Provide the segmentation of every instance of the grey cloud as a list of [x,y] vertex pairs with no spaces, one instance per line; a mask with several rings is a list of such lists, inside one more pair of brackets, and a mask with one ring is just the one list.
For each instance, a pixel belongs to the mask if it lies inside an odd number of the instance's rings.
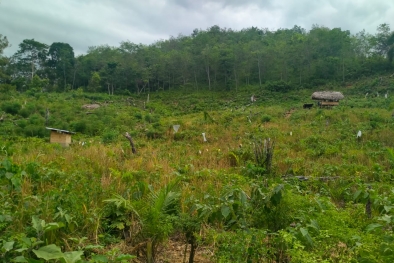
[[197,8],[197,9],[205,5],[210,4],[215,4],[221,7],[237,7],[251,5],[256,5],[258,6],[267,8],[268,7],[274,7],[274,5],[275,1],[271,0],[242,0],[244,1],[236,0],[198,0],[200,1],[192,0],[174,0],[170,1],[172,2],[187,9],[193,8]]
[[297,24],[308,30],[314,23],[331,28],[336,27],[349,30],[354,34],[365,28],[367,32],[374,33],[378,25],[382,23],[390,23],[394,14],[394,2],[385,0],[300,0],[296,1],[252,0],[145,0],[141,1],[121,0],[37,0],[33,1],[19,0],[0,0],[0,34],[7,36],[14,47],[5,50],[5,55],[12,55],[23,40],[32,38],[49,45],[54,42],[65,42],[70,44],[77,54],[85,53],[89,46],[105,44],[116,46],[122,41],[128,40],[132,42],[148,44],[180,34],[189,35],[195,28],[206,29],[214,25],[239,30],[252,26],[274,30],[280,28],[290,28]]

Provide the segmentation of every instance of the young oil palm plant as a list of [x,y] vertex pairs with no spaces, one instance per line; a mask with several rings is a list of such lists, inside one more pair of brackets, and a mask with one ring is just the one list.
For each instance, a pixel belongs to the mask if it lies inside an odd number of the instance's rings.
[[150,185],[150,192],[144,199],[145,206],[141,208],[141,216],[143,225],[142,230],[142,235],[146,241],[146,252],[147,262],[150,263],[154,262],[157,252],[158,245],[172,234],[174,222],[177,218],[179,209],[179,202],[180,194],[178,187],[180,181],[179,179],[175,179],[163,187],[155,191]]
[[143,253],[143,256],[148,263],[153,263],[157,253],[158,245],[167,238],[172,233],[174,220],[177,216],[179,208],[178,202],[180,194],[177,188],[180,180],[176,179],[156,191],[152,186],[139,182],[133,188],[132,194],[127,198],[120,195],[114,195],[113,198],[105,200],[108,204],[115,206],[117,210],[113,213],[117,216],[113,219],[112,226],[122,230],[127,228],[129,233],[130,238],[135,249]]

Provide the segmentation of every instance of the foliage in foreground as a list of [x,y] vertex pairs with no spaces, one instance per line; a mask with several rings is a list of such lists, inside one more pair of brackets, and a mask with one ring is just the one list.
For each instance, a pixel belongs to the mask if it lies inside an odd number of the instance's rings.
[[[134,98],[134,106],[124,97],[114,97],[112,102],[106,103],[107,98],[100,95],[69,93],[62,94],[2,95],[5,99],[1,104],[4,118],[1,123],[0,162],[0,261],[5,262],[156,262],[165,260],[168,241],[177,242],[184,248],[180,262],[188,257],[190,262],[206,248],[214,252],[205,260],[219,262],[391,262],[393,258],[393,235],[394,189],[392,184],[394,163],[393,121],[391,114],[394,105],[390,97],[364,97],[364,82],[355,88],[344,91],[348,99],[339,107],[329,110],[318,109],[304,110],[300,108],[310,90],[289,93],[281,101],[278,94],[252,90],[261,100],[250,105],[246,91],[225,95],[217,93],[190,96],[183,103],[180,99],[184,94],[151,93],[150,102],[144,105],[145,96]],[[73,143],[68,149],[47,142],[46,123],[57,128],[77,130]],[[80,107],[94,99],[103,106],[88,113]],[[137,154],[133,154],[128,143],[122,135],[128,130],[136,143]],[[380,92],[391,90],[393,83],[386,79],[385,86],[378,86]],[[272,161],[267,163],[269,143],[272,142]],[[181,126],[176,134],[173,128],[174,123]],[[363,137],[357,139],[356,134],[360,129]],[[203,142],[202,131],[206,134],[207,142]],[[48,107],[51,117],[45,118]]]

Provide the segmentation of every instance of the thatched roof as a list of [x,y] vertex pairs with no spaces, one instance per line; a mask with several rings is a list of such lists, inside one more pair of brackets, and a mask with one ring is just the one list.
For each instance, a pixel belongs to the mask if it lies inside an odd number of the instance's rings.
[[321,91],[317,92],[314,92],[312,95],[312,99],[315,100],[325,100],[338,101],[342,99],[344,99],[344,95],[340,92],[328,91]]

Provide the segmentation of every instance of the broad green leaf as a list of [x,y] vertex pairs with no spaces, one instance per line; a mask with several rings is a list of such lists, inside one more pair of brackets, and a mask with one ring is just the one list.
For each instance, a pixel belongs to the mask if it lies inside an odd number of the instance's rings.
[[29,249],[28,247],[23,247],[25,248],[16,249],[15,251],[20,253],[21,252],[25,251]]
[[283,191],[281,190],[285,187],[284,186],[283,184],[280,184],[276,186],[273,191],[275,193],[279,193],[281,191]]
[[241,191],[239,195],[240,195],[240,200],[242,205],[245,206],[247,205],[247,194],[246,196],[245,192]]
[[11,182],[14,187],[18,190],[20,190],[22,182],[21,178],[19,177],[14,176],[14,177],[11,178]]
[[31,246],[32,247],[37,247],[35,246],[43,244],[46,242],[42,241],[38,241],[34,242]]
[[136,258],[136,256],[127,254],[122,254],[118,256],[117,256],[115,260],[116,261],[130,260],[131,259]]
[[353,199],[354,201],[357,200],[362,192],[363,191],[359,190],[355,192],[353,196]]
[[44,226],[44,232],[48,232],[49,231],[58,229],[64,227],[64,223],[60,222],[58,223],[49,223]]
[[307,225],[307,226],[312,228],[319,232],[320,230],[320,228],[316,220],[312,220],[312,218],[310,221],[311,223]]
[[55,259],[59,259],[64,257],[64,255],[61,251],[60,247],[57,246],[53,244],[50,245],[42,247],[37,250],[32,249],[34,250],[33,251],[38,258],[41,258],[47,260]]
[[64,254],[63,258],[65,261],[65,263],[76,263],[77,261],[82,259],[81,256],[83,255],[83,251],[73,251],[71,252],[66,252],[62,254]]
[[377,220],[380,220],[386,222],[387,224],[391,223],[392,219],[392,216],[390,216],[386,214],[382,216]]
[[310,235],[309,234],[308,230],[304,228],[300,228],[300,231],[302,235],[306,240],[310,246],[313,246],[313,241]]
[[13,241],[9,241],[11,242],[6,242],[3,244],[2,251],[8,252],[9,251],[13,249],[13,246],[15,242]]
[[30,258],[26,259],[28,260],[28,263],[44,263],[44,261],[42,260],[38,260]]
[[227,218],[230,213],[230,208],[227,206],[222,206],[221,209],[222,216],[225,218]]
[[108,262],[108,258],[106,256],[102,255],[94,255],[93,257],[92,255],[92,260],[96,261],[94,262],[106,263]]
[[5,171],[10,171],[12,166],[11,162],[7,159],[4,159],[2,163],[2,166],[7,170]]
[[88,245],[84,247],[86,248],[84,249],[102,249],[105,247],[101,245]]
[[367,233],[374,230],[374,229],[382,227],[382,225],[380,224],[373,223],[371,224],[366,227],[366,231]]
[[35,229],[37,233],[42,232],[43,228],[44,224],[45,226],[45,221],[40,219],[36,216],[34,216],[36,215],[32,216],[32,225],[34,229]]
[[300,233],[301,231],[302,236],[304,236],[304,237],[309,234],[308,230],[304,228],[300,228]]
[[394,208],[394,206],[384,206],[384,208],[386,212],[390,212],[390,210]]
[[116,228],[120,230],[124,229],[125,227],[123,222],[115,222],[112,224],[111,225],[112,228]]
[[21,239],[25,245],[27,245],[29,247],[33,246],[32,245],[31,239],[26,237],[22,237]]
[[24,256],[18,256],[16,257],[10,261],[14,262],[26,262],[27,263],[28,262]]
[[72,219],[70,215],[66,214],[65,214],[64,218],[65,217],[67,223],[70,224],[71,220]]

